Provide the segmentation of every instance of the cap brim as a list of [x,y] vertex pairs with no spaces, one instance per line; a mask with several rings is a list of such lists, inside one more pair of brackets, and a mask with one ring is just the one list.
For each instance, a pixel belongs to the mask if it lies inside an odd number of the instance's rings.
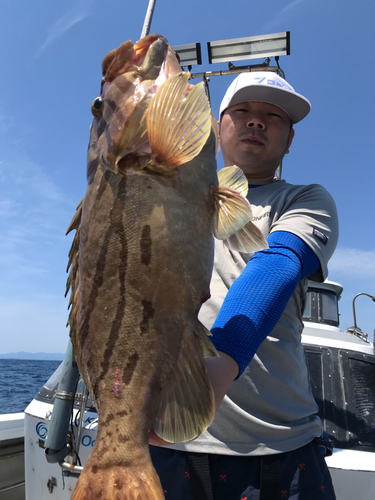
[[251,85],[238,90],[234,95],[226,108],[222,110],[220,114],[229,107],[244,102],[256,101],[269,103],[279,107],[285,111],[294,125],[307,116],[311,109],[311,105],[309,101],[301,95],[294,92],[291,92],[286,89],[280,89],[276,87],[268,87],[264,85]]

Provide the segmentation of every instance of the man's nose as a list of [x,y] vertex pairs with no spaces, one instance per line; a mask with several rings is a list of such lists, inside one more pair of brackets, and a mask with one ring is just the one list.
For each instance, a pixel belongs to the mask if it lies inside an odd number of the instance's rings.
[[259,117],[253,117],[253,118],[248,120],[247,123],[247,127],[250,128],[257,128],[261,130],[264,130],[265,128],[265,124],[263,120]]

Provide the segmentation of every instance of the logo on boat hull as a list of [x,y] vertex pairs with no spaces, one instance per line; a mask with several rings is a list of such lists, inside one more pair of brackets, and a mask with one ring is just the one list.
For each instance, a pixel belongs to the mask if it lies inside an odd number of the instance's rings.
[[[39,437],[44,440],[46,439],[48,433],[48,429],[45,424],[44,422],[38,422],[36,425],[36,431]],[[95,443],[95,437],[90,437],[92,436],[86,434],[82,436],[81,443],[84,447],[93,447]]]
[[91,439],[93,438],[89,435],[85,435],[82,437],[81,444],[86,447],[91,446],[91,447],[94,446],[95,440],[96,439]]
[[38,435],[41,439],[46,439],[46,438],[48,431],[47,427],[45,426],[44,422],[39,422],[36,426],[36,431]]

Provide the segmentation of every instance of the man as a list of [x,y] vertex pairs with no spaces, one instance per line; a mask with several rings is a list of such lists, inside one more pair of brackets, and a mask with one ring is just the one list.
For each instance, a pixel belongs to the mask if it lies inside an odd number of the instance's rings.
[[[215,394],[216,415],[208,430],[194,441],[165,448],[151,447],[152,457],[167,497],[174,500],[256,500],[290,499],[299,500],[335,499],[335,495],[321,448],[316,440],[322,433],[322,426],[310,388],[301,337],[303,312],[307,278],[322,282],[327,276],[327,263],[336,246],[338,235],[337,213],[334,201],[324,188],[318,185],[296,186],[275,179],[275,172],[291,145],[294,137],[293,125],[306,117],[310,110],[310,103],[277,74],[268,72],[242,73],[235,79],[226,92],[220,108],[220,142],[225,166],[237,165],[245,173],[250,187],[248,197],[254,213],[253,221],[267,238],[269,248],[252,256],[232,251],[222,241],[216,241],[214,270],[211,282],[211,299],[202,306],[200,320],[213,334],[212,340],[220,354],[220,358],[208,358],[206,366]],[[150,444],[160,444],[156,438]]]

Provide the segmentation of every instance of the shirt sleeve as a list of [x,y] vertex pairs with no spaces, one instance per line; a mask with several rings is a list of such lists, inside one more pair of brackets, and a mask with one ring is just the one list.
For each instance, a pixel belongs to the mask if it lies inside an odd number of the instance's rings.
[[298,236],[287,232],[276,231],[267,238],[269,249],[258,252],[251,258],[242,274],[238,277],[229,290],[214,324],[211,330],[213,343],[218,350],[226,352],[236,360],[239,366],[241,375],[251,360],[259,346],[275,326],[282,314],[299,281],[319,270],[320,264],[317,257],[307,244],[302,241]]
[[288,232],[294,234],[307,244],[318,258],[320,263],[320,267],[310,278],[321,283],[328,277],[328,269],[327,265],[336,247],[339,235],[337,210],[333,198],[323,186],[316,184],[305,186],[305,187],[285,203],[282,209],[275,219],[270,228],[270,234],[277,231]]

